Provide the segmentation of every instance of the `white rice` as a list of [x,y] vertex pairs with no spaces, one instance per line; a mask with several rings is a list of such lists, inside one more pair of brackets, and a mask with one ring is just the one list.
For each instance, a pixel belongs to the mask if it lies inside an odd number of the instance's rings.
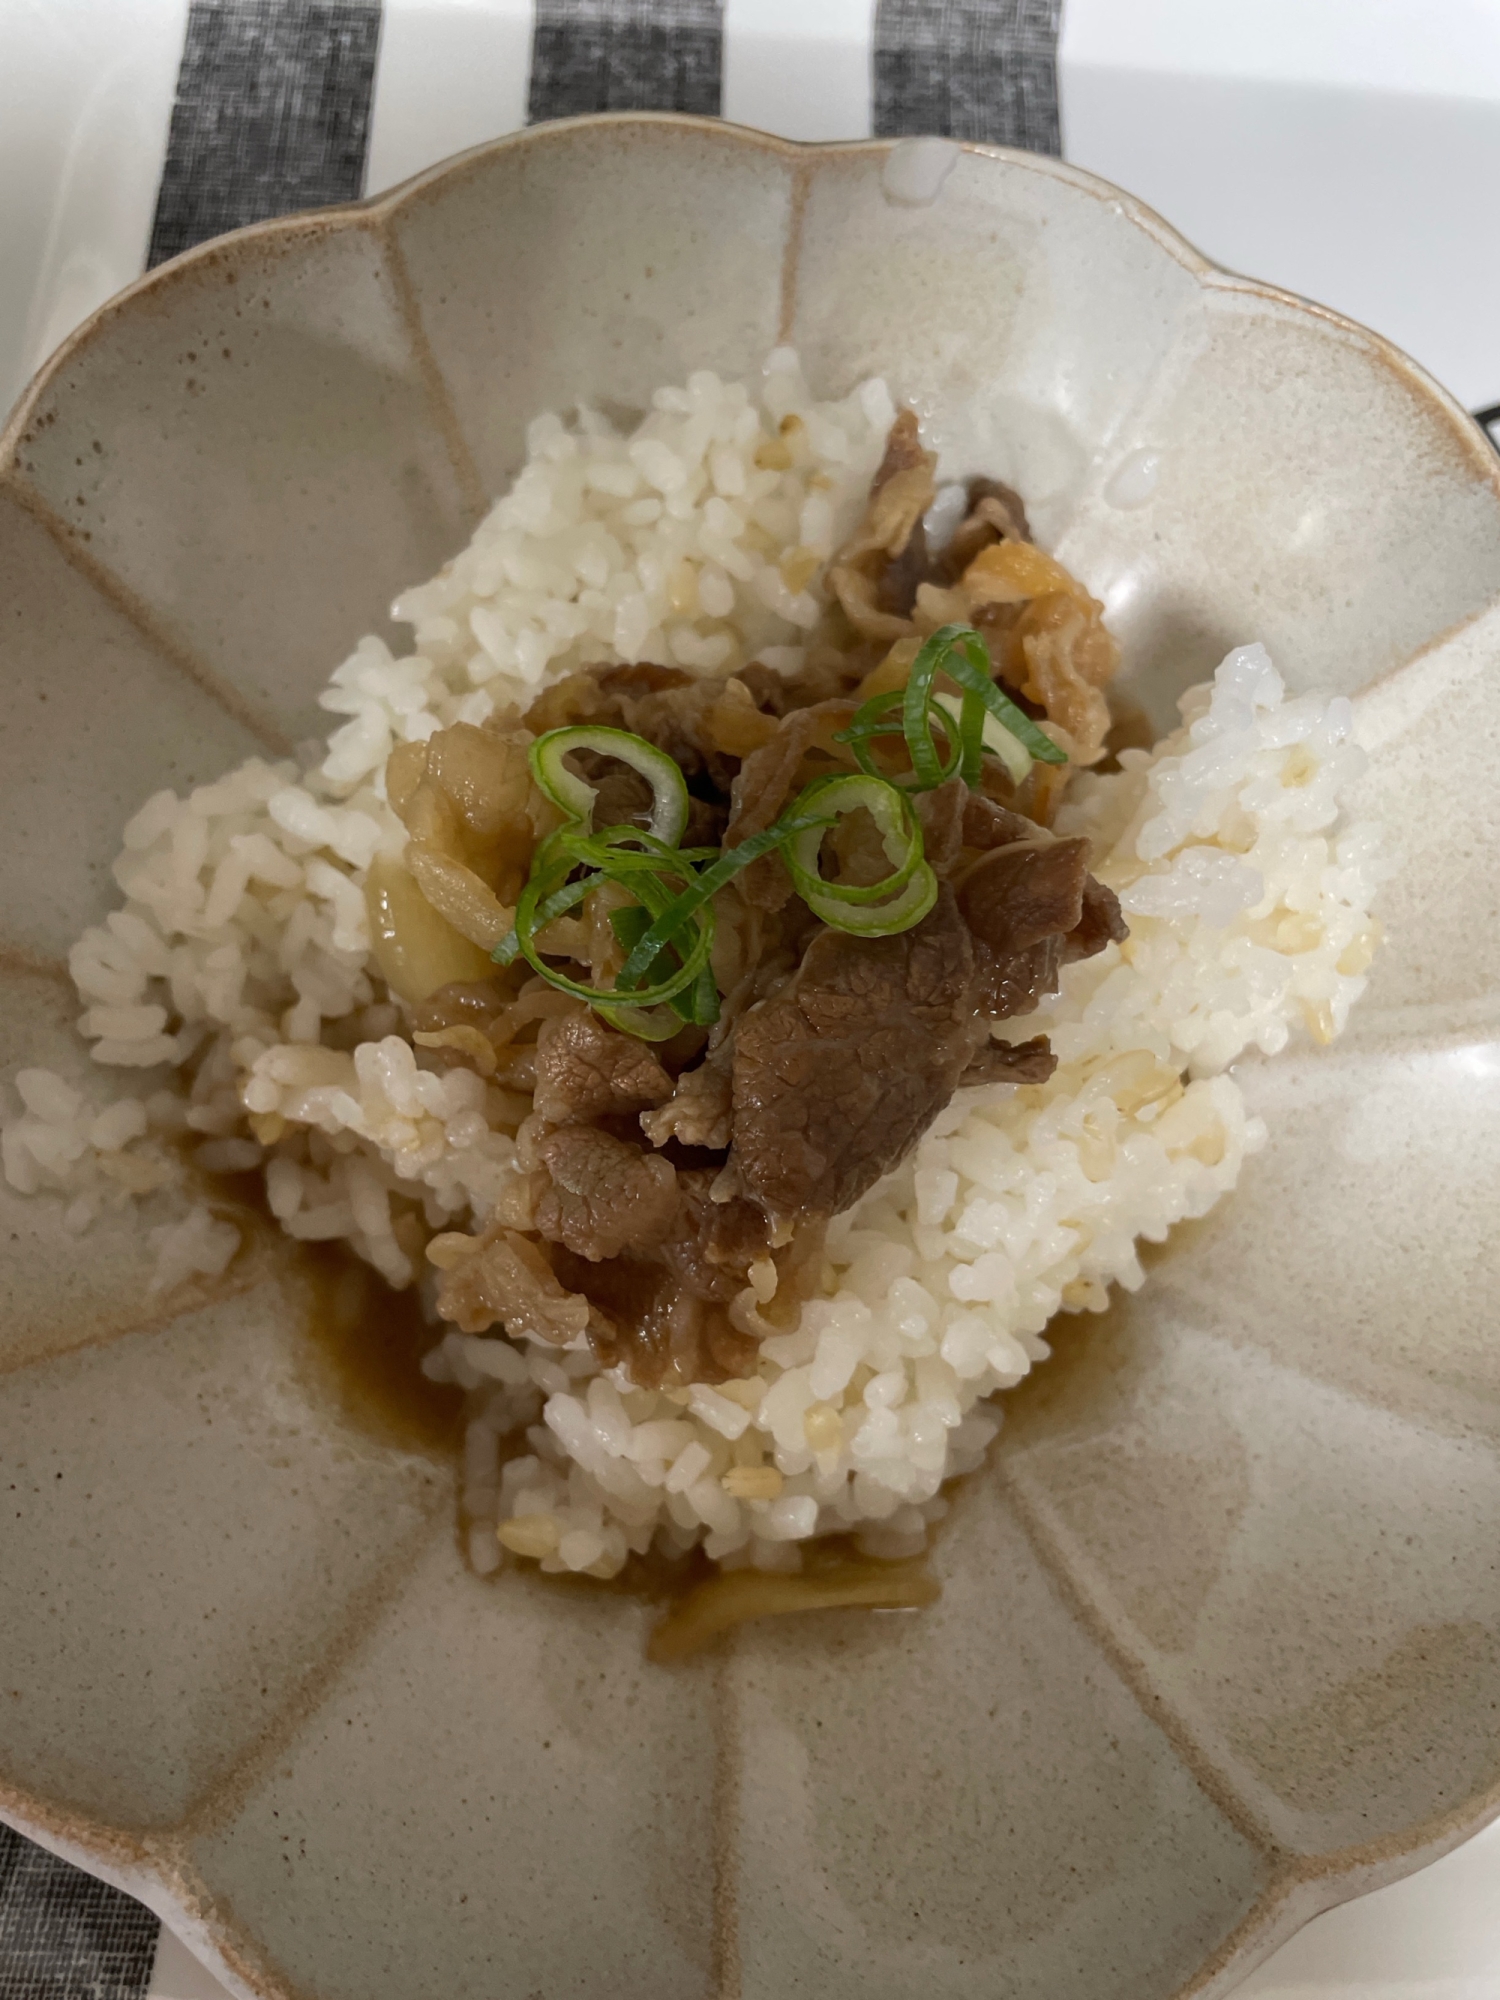
[[[651,1544],[769,1568],[797,1568],[808,1537],[851,1529],[874,1555],[915,1553],[944,1509],[943,1482],[979,1463],[1001,1420],[991,1401],[1049,1353],[1042,1332],[1056,1310],[1102,1309],[1109,1284],[1143,1282],[1135,1245],[1211,1208],[1266,1136],[1224,1068],[1249,1046],[1274,1055],[1300,1026],[1322,1042],[1342,1030],[1375,945],[1370,898],[1388,870],[1374,828],[1341,824],[1338,800],[1363,767],[1346,698],[1287,697],[1263,648],[1247,645],[1183,700],[1183,727],[1114,776],[1076,779],[1061,824],[1094,838],[1096,872],[1120,894],[1130,938],[1066,972],[1059,997],[1015,1032],[1049,1034],[1060,1065],[1046,1086],[962,1090],[905,1164],[833,1225],[821,1287],[790,1334],[765,1325],[747,1292],[732,1314],[763,1338],[755,1376],[715,1388],[643,1391],[578,1350],[446,1332],[423,1367],[469,1392],[463,1502],[476,1569],[516,1556],[606,1577]],[[0,1131],[4,1175],[18,1191],[61,1195],[69,1228],[176,1178],[181,1215],[155,1232],[160,1288],[228,1267],[239,1232],[204,1206],[170,1141],[188,1134],[197,1166],[216,1172],[263,1168],[269,1208],[294,1238],[347,1242],[395,1285],[410,1283],[425,1229],[481,1227],[515,1165],[514,1108],[472,1072],[423,1068],[373,968],[361,882],[375,854],[400,855],[406,834],[384,799],[383,766],[394,744],[520,701],[587,661],[652,658],[715,673],[757,657],[790,672],[823,605],[822,564],[856,521],[894,411],[883,383],[867,383],[840,404],[814,404],[790,353],[776,353],[756,390],[696,374],[624,436],[591,412],[532,425],[526,467],[459,558],[396,607],[416,628],[409,657],[365,638],[320,699],[344,723],[300,760],[249,764],[182,800],[160,792],[129,823],[114,871],[124,906],[82,937],[69,958],[95,1062],[155,1073],[146,1092],[102,1107],[47,1070],[19,1073],[20,1110]]]

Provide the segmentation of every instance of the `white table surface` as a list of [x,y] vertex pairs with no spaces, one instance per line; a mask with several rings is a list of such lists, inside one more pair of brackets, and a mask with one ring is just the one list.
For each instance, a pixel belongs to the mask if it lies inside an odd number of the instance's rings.
[[[1500,186],[1500,0],[1067,0],[1057,68],[1067,157],[1133,189],[1219,261],[1336,305],[1399,341],[1470,407],[1500,401],[1500,259],[1492,256],[1494,197]],[[188,0],[0,0],[0,413],[69,328],[142,269]],[[1500,1823],[1412,1878],[1320,1917],[1249,1978],[1243,2000],[1500,2000]],[[446,153],[519,126],[524,117],[532,0],[386,0],[367,169],[368,191],[391,185]],[[873,0],[725,0],[724,115],[799,138],[849,138],[870,130],[869,42]],[[151,2000],[222,2000],[223,1990],[169,1932],[162,1933]]]

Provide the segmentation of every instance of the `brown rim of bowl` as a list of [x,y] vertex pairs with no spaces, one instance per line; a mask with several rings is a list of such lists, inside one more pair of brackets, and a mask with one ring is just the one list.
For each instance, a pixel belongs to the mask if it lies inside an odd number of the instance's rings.
[[[67,361],[89,344],[120,310],[197,265],[214,263],[243,246],[314,236],[339,228],[369,228],[380,234],[397,211],[466,176],[481,163],[502,152],[556,144],[581,131],[630,128],[691,133],[717,143],[770,153],[797,170],[816,159],[883,157],[905,141],[893,138],[811,143],[791,140],[711,117],[671,112],[620,112],[560,119],[481,143],[434,164],[378,195],[253,223],[201,243],[156,266],[96,308],[60,344],[30,378],[0,431],[0,480],[6,479],[42,394]],[[1384,336],[1342,313],[1271,283],[1237,274],[1204,255],[1149,205],[1098,176],[1052,156],[971,141],[951,141],[961,152],[1059,181],[1113,208],[1208,288],[1259,298],[1349,336],[1376,356],[1412,394],[1431,405],[1456,434],[1482,476],[1500,498],[1500,455],[1468,411],[1416,361]]]

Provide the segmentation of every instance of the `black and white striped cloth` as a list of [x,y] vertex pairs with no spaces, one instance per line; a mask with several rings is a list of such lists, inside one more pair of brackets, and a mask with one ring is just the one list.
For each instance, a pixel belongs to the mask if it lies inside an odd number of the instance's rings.
[[[772,0],[497,0],[444,11],[410,0],[190,0],[145,261],[152,266],[222,232],[297,209],[345,201],[393,184],[453,151],[531,122],[604,111],[671,110],[727,117],[810,139],[935,132],[1056,154],[1060,151],[1056,58],[1061,0]],[[138,1904],[0,1827],[0,2000],[143,2000],[150,1984],[158,1921]]]
[[136,2000],[146,1992],[156,1954],[157,1920],[139,1904],[32,1844],[0,1824],[0,1994],[7,2000]]
[[[1060,150],[1056,71],[1060,0],[859,0],[826,12],[752,0],[506,0],[447,18],[448,51],[407,50],[406,38],[431,33],[431,14],[408,0],[219,0],[192,0],[148,258],[153,264],[224,230],[296,209],[376,191],[457,148],[528,122],[607,111],[676,110],[786,130],[788,102],[816,88],[811,138],[936,132],[1057,154]],[[458,105],[436,86],[444,52],[466,82]]]

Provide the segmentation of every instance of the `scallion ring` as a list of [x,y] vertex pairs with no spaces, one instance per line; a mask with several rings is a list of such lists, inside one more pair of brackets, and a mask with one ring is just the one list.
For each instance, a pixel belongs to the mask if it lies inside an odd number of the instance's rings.
[[924,860],[922,835],[907,795],[881,777],[849,774],[817,778],[803,790],[792,811],[800,817],[815,811],[837,818],[861,808],[871,813],[894,873],[871,886],[830,882],[819,874],[820,848],[826,829],[810,826],[788,838],[783,859],[798,891],[811,906],[814,898],[835,904],[872,905],[891,901],[906,885]]
[[[851,743],[862,771],[815,778],[773,824],[729,849],[678,847],[691,807],[684,776],[673,759],[642,738],[615,728],[570,727],[547,732],[532,745],[529,758],[538,787],[568,818],[538,845],[511,931],[492,955],[503,966],[522,958],[551,985],[584,1001],[615,1027],[648,1041],[671,1038],[684,1022],[706,1026],[718,1018],[720,1002],[711,964],[715,932],[713,897],[757,858],[781,848],[794,884],[812,912],[831,927],[862,936],[891,936],[921,921],[939,894],[909,795],[960,774],[971,784],[978,778],[991,716],[1022,739],[1007,717],[1012,711],[1055,763],[1063,755],[994,688],[975,660],[988,660],[977,632],[950,626],[925,644],[912,667],[914,685],[864,702],[841,740]],[[631,899],[608,914],[624,960],[611,986],[597,987],[561,972],[540,945],[543,932],[608,884]],[[563,758],[574,748],[616,758],[648,779],[654,800],[648,824],[592,828],[598,789],[567,768]],[[892,871],[872,886],[826,880],[820,873],[821,839],[842,815],[860,808],[871,812]],[[912,766],[910,779],[892,778],[875,765],[870,745],[877,736],[903,735]],[[935,697],[931,682],[941,668],[958,680],[963,695]],[[933,736],[934,723],[946,742],[941,753]]]
[[[967,738],[962,727],[955,731],[945,710],[936,717],[949,746],[945,755],[939,755],[932,737],[930,714],[926,719],[914,754],[904,721],[893,718],[892,710],[905,710],[906,692],[898,688],[872,697],[860,706],[847,728],[837,733],[835,740],[848,742],[863,773],[908,790],[931,790],[972,765],[977,778],[981,751],[980,727],[984,713],[977,703]],[[883,770],[875,760],[869,746],[875,738],[899,738],[905,743],[913,768],[910,776]],[[919,781],[916,774],[921,767],[930,782]]]
[[[996,686],[985,642],[975,628],[952,623],[925,640],[912,664],[905,687],[869,698],[836,739],[849,744],[862,770],[909,790],[931,790],[958,774],[971,786],[978,782],[985,748],[1000,757],[1014,783],[1022,782],[1032,761],[1066,764],[1066,753]],[[912,769],[909,778],[880,771],[870,747],[875,738],[899,734],[904,738]],[[935,692],[933,683],[940,672],[959,684],[960,696]],[[932,733],[934,715],[949,744],[947,756],[939,755]],[[889,716],[898,706],[902,714],[899,726]]]
[[632,981],[644,977],[664,945],[670,944],[695,914],[711,904],[711,898],[752,862],[807,828],[824,829],[833,822],[828,815],[783,815],[774,824],[722,853],[715,863],[696,876],[641,936],[628,956],[617,979],[617,988],[629,988]]
[[[624,968],[611,989],[599,988],[571,979],[546,962],[537,942],[537,933],[546,924],[537,920],[548,910],[546,922],[602,885],[598,877],[564,885],[543,899],[538,892],[546,885],[533,878],[526,886],[517,905],[515,928],[520,953],[548,982],[602,1010],[626,1002],[634,1009],[645,1009],[668,1000],[694,982],[709,960],[714,937],[712,910],[693,907],[695,935],[689,945],[681,940],[687,922],[673,924],[669,933],[660,938],[628,979]],[[650,985],[641,983],[666,943],[679,951],[679,968]],[[643,873],[629,887],[649,909],[653,881]],[[670,909],[682,897],[671,898],[668,891],[660,899]],[[627,963],[627,969],[640,951],[639,945]]]
[[[981,726],[979,747],[994,754],[1003,765],[1012,783],[1018,786],[1025,782],[1033,759],[1010,728],[984,709],[971,693],[961,698],[943,691],[934,691],[932,700],[959,723],[966,724],[968,720],[965,710],[975,709]],[[977,767],[973,778],[964,777],[972,786],[977,780],[979,773]]]
[[656,840],[674,848],[686,826],[690,803],[685,780],[678,764],[666,753],[636,734],[612,727],[571,726],[545,732],[530,746],[529,764],[537,785],[551,802],[585,829],[590,829],[598,789],[568,768],[564,761],[568,751],[585,750],[616,759],[638,772],[651,785],[654,805],[645,830]]
[[932,909],[938,894],[938,880],[930,864],[922,860],[896,899],[881,905],[852,907],[845,903],[836,903],[826,896],[812,895],[804,898],[812,912],[831,927],[862,936],[887,936],[897,934],[914,926]]

